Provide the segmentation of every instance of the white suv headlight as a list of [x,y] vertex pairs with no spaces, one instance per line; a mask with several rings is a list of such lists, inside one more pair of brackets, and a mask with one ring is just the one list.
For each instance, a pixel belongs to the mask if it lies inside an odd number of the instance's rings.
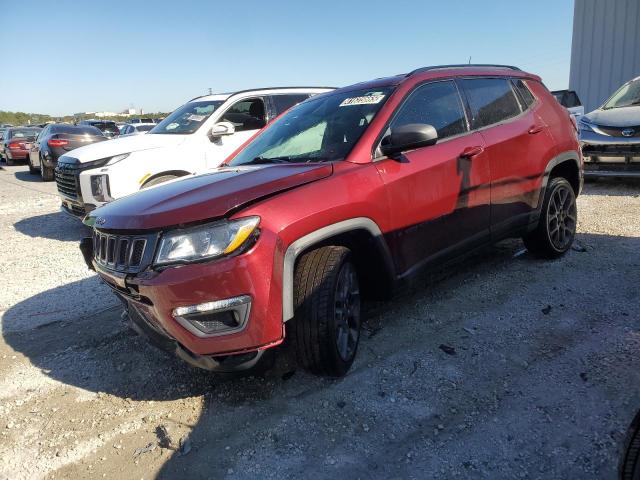
[[227,255],[232,253],[242,246],[255,230],[259,224],[260,218],[256,216],[252,216],[239,219],[214,223],[163,234],[161,238],[160,244],[155,261],[156,265],[176,263],[187,263]]

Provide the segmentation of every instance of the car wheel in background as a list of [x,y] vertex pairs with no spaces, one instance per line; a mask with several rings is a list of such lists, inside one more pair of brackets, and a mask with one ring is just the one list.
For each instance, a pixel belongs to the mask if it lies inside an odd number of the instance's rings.
[[5,163],[6,161],[7,166],[11,166],[15,164],[14,163],[13,159],[10,158],[8,154],[7,154],[5,158]]
[[179,176],[173,175],[161,175],[150,180],[143,184],[141,188],[143,189],[146,188],[163,183],[167,181],[179,178]]
[[551,179],[546,189],[545,196],[539,221],[535,229],[523,238],[525,246],[532,254],[544,258],[556,258],[566,253],[571,247],[575,236],[577,223],[577,210],[575,193],[571,185],[565,178],[557,177]]
[[54,172],[53,168],[49,167],[46,167],[42,162],[41,160],[40,169],[40,174],[43,181],[53,181],[54,177]]
[[639,410],[629,429],[625,443],[622,460],[620,467],[620,478],[624,480],[640,480],[640,412]]
[[28,161],[29,173],[34,175],[39,173],[39,169],[36,168],[32,165],[30,157],[28,157]]
[[294,275],[294,299],[295,311],[294,318],[287,322],[287,327],[298,362],[306,369],[314,373],[335,376],[342,376],[346,374],[354,360],[359,341],[361,324],[360,311],[360,293],[358,277],[348,248],[336,246],[327,246],[308,252],[301,257],[296,267]]

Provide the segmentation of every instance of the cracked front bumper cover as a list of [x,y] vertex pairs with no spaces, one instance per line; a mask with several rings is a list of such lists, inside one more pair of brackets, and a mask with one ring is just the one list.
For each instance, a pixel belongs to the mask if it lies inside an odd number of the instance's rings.
[[212,356],[200,355],[190,351],[147,319],[143,311],[137,307],[133,301],[127,300],[127,310],[129,322],[134,331],[148,339],[150,343],[158,348],[174,355],[193,366],[210,371],[222,373],[232,373],[247,370],[255,366],[264,354],[264,350],[260,350],[241,354],[221,356]]

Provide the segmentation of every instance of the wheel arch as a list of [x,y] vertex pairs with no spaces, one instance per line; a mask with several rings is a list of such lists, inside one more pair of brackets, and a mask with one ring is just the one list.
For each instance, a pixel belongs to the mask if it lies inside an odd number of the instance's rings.
[[189,175],[193,172],[182,170],[170,170],[168,171],[163,171],[152,175],[144,180],[144,182],[139,187],[142,188],[149,182],[159,177],[171,175],[173,176],[180,177]]
[[286,250],[284,257],[282,289],[282,313],[284,323],[294,317],[294,300],[293,295],[295,266],[301,255],[313,249],[328,245],[345,246],[351,250],[365,293],[374,296],[384,296],[392,291],[395,284],[395,278],[392,258],[381,231],[377,224],[369,218],[363,217],[349,219],[329,225],[309,233],[293,242]]
[[548,164],[546,168],[543,183],[543,191],[545,190],[550,179],[556,177],[560,176],[567,179],[571,185],[577,197],[582,189],[583,177],[579,153],[575,151],[568,151],[560,154],[553,158]]

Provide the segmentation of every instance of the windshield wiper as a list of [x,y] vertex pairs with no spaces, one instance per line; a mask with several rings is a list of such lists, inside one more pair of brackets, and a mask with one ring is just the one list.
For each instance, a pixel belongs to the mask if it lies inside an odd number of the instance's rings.
[[610,109],[623,108],[632,106],[636,106],[640,105],[640,100],[626,104],[622,105],[618,105],[609,107],[604,107],[603,109],[605,110]]
[[290,163],[292,158],[288,156],[272,157],[265,157],[259,156],[248,162],[243,165],[254,164],[259,164],[280,163],[278,164],[285,163]]

